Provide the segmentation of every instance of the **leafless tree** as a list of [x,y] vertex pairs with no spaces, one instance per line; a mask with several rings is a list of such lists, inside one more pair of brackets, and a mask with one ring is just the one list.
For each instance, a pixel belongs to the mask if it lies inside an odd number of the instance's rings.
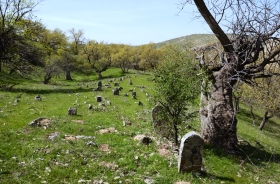
[[[202,126],[201,133],[205,141],[222,148],[229,153],[234,154],[238,154],[239,150],[237,146],[238,141],[236,132],[237,130],[237,120],[235,116],[233,105],[232,86],[238,81],[243,81],[254,85],[254,80],[258,78],[270,77],[278,74],[269,72],[266,68],[273,63],[279,64],[280,42],[279,36],[280,32],[280,1],[276,0],[186,0],[180,1],[180,7],[184,8],[186,4],[191,4],[196,6],[199,12],[199,16],[203,18],[219,41],[219,44],[215,44],[210,47],[212,55],[207,54],[207,50],[201,48],[199,60],[202,67],[208,75],[208,80],[203,82],[204,88],[210,83],[209,88],[201,93],[201,107],[200,111]],[[216,55],[213,54],[215,50]]]

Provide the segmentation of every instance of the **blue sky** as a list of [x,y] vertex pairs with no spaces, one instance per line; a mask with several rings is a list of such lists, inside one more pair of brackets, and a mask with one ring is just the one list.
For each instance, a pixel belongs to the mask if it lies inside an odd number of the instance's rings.
[[179,0],[95,0],[43,0],[36,8],[34,13],[48,29],[52,30],[58,28],[67,33],[69,29],[74,28],[77,30],[83,30],[85,38],[90,40],[103,41],[107,43],[120,43],[134,45],[146,44],[152,42],[159,42],[187,35],[198,33],[211,33],[207,25],[200,20],[193,20],[194,16],[192,13],[194,6],[188,6],[181,13],[178,7]]

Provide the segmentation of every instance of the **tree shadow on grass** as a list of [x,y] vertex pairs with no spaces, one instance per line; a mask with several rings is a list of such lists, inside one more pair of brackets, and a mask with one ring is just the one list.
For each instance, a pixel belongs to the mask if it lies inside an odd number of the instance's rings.
[[[72,88],[56,89],[32,89],[22,88],[20,89],[13,89],[9,90],[9,92],[14,93],[19,93],[36,94],[43,94],[64,93],[68,94],[69,93],[78,93],[89,92],[93,92],[93,89],[91,88],[81,88],[83,89],[78,88],[74,89]],[[0,91],[4,91],[6,90],[1,90],[0,88]]]
[[239,144],[239,149],[242,151],[243,155],[243,162],[245,162],[251,164],[255,166],[264,166],[268,164],[269,163],[280,163],[280,154],[275,151],[271,149],[268,151],[266,147],[258,142],[256,142],[256,146],[254,146],[249,143],[245,141]]
[[[280,138],[280,133],[279,135],[280,128],[280,124],[273,120],[274,119],[269,119],[266,123],[262,132],[267,131],[274,136],[278,136],[276,137]],[[241,107],[237,116],[238,119],[241,120],[242,120],[247,123],[250,124],[249,122],[252,122],[252,124],[250,125],[254,126],[253,124],[253,120],[249,111],[245,109],[242,108]],[[260,116],[256,114],[254,114],[256,122],[256,129],[258,129],[258,127],[261,122],[263,118],[263,116]]]

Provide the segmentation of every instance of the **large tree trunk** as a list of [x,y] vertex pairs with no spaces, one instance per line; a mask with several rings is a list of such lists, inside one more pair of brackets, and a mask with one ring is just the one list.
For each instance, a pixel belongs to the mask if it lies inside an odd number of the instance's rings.
[[66,70],[65,73],[65,79],[68,80],[73,80],[71,76],[71,74],[70,70]]
[[[231,154],[239,154],[237,146],[237,138],[236,131],[237,119],[236,119],[232,101],[233,101],[232,92],[232,84],[227,83],[229,78],[234,71],[233,67],[229,64],[228,64],[218,71],[213,73],[212,83],[209,90],[209,93],[205,91],[202,91],[201,98],[200,111],[202,127],[201,128],[201,133],[206,143],[210,143],[219,147]],[[205,85],[206,81],[202,84]]]

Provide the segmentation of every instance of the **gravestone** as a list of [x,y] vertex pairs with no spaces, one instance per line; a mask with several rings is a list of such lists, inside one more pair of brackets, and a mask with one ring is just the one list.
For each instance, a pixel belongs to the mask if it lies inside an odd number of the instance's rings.
[[135,99],[136,99],[136,92],[134,90],[132,93],[132,98]]
[[92,104],[88,104],[88,108],[89,110],[93,109],[93,108]]
[[114,83],[114,86],[119,86],[119,83]]
[[203,138],[198,134],[193,131],[186,134],[185,135],[181,140],[180,149],[179,148],[178,167],[178,172],[188,172],[197,171],[197,172],[201,171],[202,167],[203,148],[204,142]]
[[119,90],[120,89],[117,88],[113,89],[113,95],[119,95]]
[[69,107],[68,111],[68,115],[77,115],[77,109],[72,107]]
[[129,79],[129,85],[133,85],[132,81],[133,80]]
[[162,106],[158,105],[152,109],[152,117],[154,129],[155,133],[163,137],[167,137],[165,138],[169,139],[174,137],[174,133],[173,129],[171,125],[168,121],[165,115],[164,108]]
[[102,82],[100,81],[98,82],[98,86],[97,90],[100,91],[102,90]]
[[96,99],[97,102],[102,102],[102,97],[101,96],[97,96]]

